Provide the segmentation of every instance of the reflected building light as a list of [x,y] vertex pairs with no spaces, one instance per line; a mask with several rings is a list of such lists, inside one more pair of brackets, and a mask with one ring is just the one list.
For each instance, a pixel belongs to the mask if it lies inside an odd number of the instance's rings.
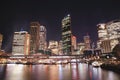
[[113,72],[109,72],[108,75],[108,80],[116,80],[118,79],[115,79],[114,73]]
[[93,68],[93,72],[94,74],[92,75],[97,76],[98,72],[98,68]]
[[[10,71],[7,71],[6,76],[9,76],[9,77],[6,77],[6,79],[5,80],[24,80],[24,77],[23,77],[24,75],[19,75],[19,74],[24,74],[24,65],[16,65],[16,64],[12,64],[12,65],[11,64],[7,65],[7,69],[10,70]],[[9,74],[8,72],[10,72]],[[9,78],[9,79],[7,79],[7,78]],[[10,71],[11,71],[11,72]]]
[[64,79],[63,78],[63,70],[62,65],[60,65],[58,66],[59,70],[59,76],[60,80]]
[[89,71],[90,80],[92,80],[92,73],[93,72]]

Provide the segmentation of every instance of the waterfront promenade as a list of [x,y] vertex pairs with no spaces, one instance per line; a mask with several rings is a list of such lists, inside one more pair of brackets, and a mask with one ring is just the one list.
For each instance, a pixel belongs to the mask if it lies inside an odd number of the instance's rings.
[[102,65],[100,67],[104,69],[109,70],[116,71],[114,72],[120,73],[120,60],[115,58],[103,58],[95,57],[85,58],[81,55],[69,55],[71,56],[63,55],[56,55],[52,56],[44,55],[4,55],[0,56],[0,64],[17,64],[32,65],[42,64],[49,65],[54,65],[61,64],[76,63],[86,63],[90,65],[93,63],[91,62],[98,61],[102,62]]

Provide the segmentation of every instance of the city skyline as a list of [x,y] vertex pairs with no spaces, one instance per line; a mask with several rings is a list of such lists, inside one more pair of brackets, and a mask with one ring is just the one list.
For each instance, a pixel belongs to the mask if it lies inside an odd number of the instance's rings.
[[77,42],[79,42],[83,41],[83,35],[84,37],[87,33],[89,34],[92,41],[96,41],[98,37],[97,36],[97,27],[96,25],[100,23],[104,23],[108,22],[112,20],[118,19],[120,18],[119,1],[114,1],[110,0],[109,2],[105,1],[107,2],[100,0],[102,1],[95,1],[95,3],[88,1],[77,2],[73,1],[37,1],[29,0],[31,1],[26,1],[20,0],[22,1],[4,1],[0,3],[1,14],[0,18],[1,17],[0,21],[1,21],[0,33],[2,33],[4,37],[4,44],[3,48],[10,45],[12,43],[8,43],[11,41],[12,35],[15,31],[20,31],[22,27],[24,29],[22,30],[28,31],[30,23],[30,22],[35,21],[39,21],[41,25],[42,25],[46,26],[47,32],[47,41],[52,40],[57,40],[57,41],[61,39],[61,22],[62,18],[68,14],[72,15],[71,16],[72,33],[77,37]]

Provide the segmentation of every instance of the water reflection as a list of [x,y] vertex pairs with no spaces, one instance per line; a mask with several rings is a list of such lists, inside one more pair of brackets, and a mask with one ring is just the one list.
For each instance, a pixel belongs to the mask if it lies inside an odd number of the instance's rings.
[[0,80],[3,79],[4,80],[6,72],[6,65],[5,64],[1,64],[0,67]]
[[24,68],[26,66],[22,65],[10,64],[8,64],[6,69],[6,73],[5,80],[17,80],[15,79],[19,80],[23,80],[27,77],[23,74],[25,73]]
[[95,68],[90,65],[86,64],[80,64],[82,63],[78,64],[74,63],[75,64],[59,65],[30,65],[14,64],[10,64],[4,65],[0,64],[0,80],[119,80],[120,78],[119,74],[115,73],[111,71],[102,70],[101,68]]

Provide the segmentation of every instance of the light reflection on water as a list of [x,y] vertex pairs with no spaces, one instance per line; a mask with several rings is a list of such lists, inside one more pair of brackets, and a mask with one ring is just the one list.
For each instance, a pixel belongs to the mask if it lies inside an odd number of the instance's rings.
[[84,64],[78,63],[80,64],[73,63],[75,64],[59,65],[30,65],[14,64],[8,64],[6,65],[0,64],[0,80],[119,80],[120,78],[119,74],[117,74],[111,71],[102,70],[101,68],[95,68],[90,65],[86,64]]

